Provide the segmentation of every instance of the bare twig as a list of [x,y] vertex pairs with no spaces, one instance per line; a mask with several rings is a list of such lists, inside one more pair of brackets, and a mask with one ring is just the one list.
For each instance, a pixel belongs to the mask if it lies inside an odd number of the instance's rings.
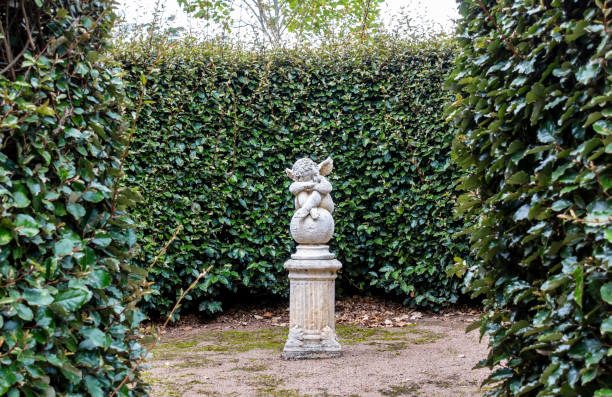
[[571,208],[570,211],[571,216],[569,215],[561,214],[557,215],[558,218],[571,221],[580,223],[599,224],[603,225],[604,224],[611,223],[612,221],[612,217],[608,216],[604,218],[598,219],[591,219],[593,220],[584,219],[577,217],[575,213]]
[[363,40],[365,33],[366,28],[367,26],[367,22],[369,15],[371,3],[371,0],[367,0],[366,7],[364,11],[364,15],[362,24],[361,35],[361,39]]
[[21,0],[21,7],[23,14],[24,20],[26,27],[26,31],[28,36],[28,40],[31,46],[33,51],[35,51],[36,47],[33,39],[31,34],[31,30],[27,13],[25,9],[24,0]]
[[179,225],[170,239],[160,251],[154,259],[154,260],[151,264],[147,270],[147,276],[158,261],[161,256],[167,251],[167,249],[177,237],[178,233],[182,230],[183,226]]
[[[8,32],[4,30],[3,23],[0,22],[0,34],[2,35],[3,41],[2,39],[5,49],[6,53],[6,57],[8,61],[7,67],[1,71],[0,70],[0,75],[9,70],[10,70],[13,81],[16,77],[15,71],[11,67],[16,63],[16,59],[17,59],[25,52],[25,48],[18,57],[14,58],[13,59],[13,55],[10,44],[10,39],[8,35]],[[27,49],[27,44],[26,47]]]

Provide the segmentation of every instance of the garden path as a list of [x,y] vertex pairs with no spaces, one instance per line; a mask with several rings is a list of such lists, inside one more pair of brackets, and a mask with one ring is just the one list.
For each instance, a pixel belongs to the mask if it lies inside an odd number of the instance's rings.
[[201,322],[191,318],[166,331],[153,352],[145,377],[153,387],[153,396],[284,396],[290,397],[321,396],[475,396],[483,394],[479,386],[488,373],[486,369],[473,370],[474,365],[486,355],[486,342],[479,343],[477,331],[466,334],[465,327],[476,319],[476,313],[469,310],[424,314],[396,305],[370,299],[359,298],[338,302],[337,329],[344,353],[340,358],[318,360],[284,361],[279,358],[287,333],[285,310],[283,306],[251,310],[234,310],[208,321]]

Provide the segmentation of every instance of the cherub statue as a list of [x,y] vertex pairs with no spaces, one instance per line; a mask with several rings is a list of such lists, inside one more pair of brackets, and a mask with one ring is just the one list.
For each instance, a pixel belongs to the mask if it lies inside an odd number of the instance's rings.
[[326,210],[329,214],[333,213],[334,205],[329,193],[332,191],[332,184],[324,177],[331,173],[333,166],[333,160],[328,158],[318,165],[312,160],[308,158],[303,158],[296,161],[291,170],[286,168],[287,175],[294,181],[290,186],[289,190],[295,197],[295,203],[296,211],[292,218],[304,218],[309,215],[313,220],[317,220],[321,214],[321,209]]

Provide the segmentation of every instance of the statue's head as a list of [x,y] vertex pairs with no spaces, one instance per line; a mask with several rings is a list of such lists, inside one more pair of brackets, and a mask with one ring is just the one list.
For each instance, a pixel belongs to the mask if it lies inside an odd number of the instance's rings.
[[309,158],[303,158],[296,161],[291,169],[286,169],[286,172],[290,179],[297,182],[306,182],[315,180],[319,176],[325,176],[331,173],[333,166],[333,160],[329,157],[321,163],[317,164]]

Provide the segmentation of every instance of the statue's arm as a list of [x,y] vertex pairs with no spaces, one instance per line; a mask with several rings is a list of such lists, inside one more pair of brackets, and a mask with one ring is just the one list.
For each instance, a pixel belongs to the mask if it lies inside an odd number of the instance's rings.
[[323,195],[329,194],[332,190],[332,186],[331,184],[326,178],[322,177],[321,181],[312,189],[317,191]]
[[311,182],[294,182],[289,186],[289,191],[294,195],[296,195],[302,191],[306,190],[307,189],[312,189],[315,185],[315,183]]

